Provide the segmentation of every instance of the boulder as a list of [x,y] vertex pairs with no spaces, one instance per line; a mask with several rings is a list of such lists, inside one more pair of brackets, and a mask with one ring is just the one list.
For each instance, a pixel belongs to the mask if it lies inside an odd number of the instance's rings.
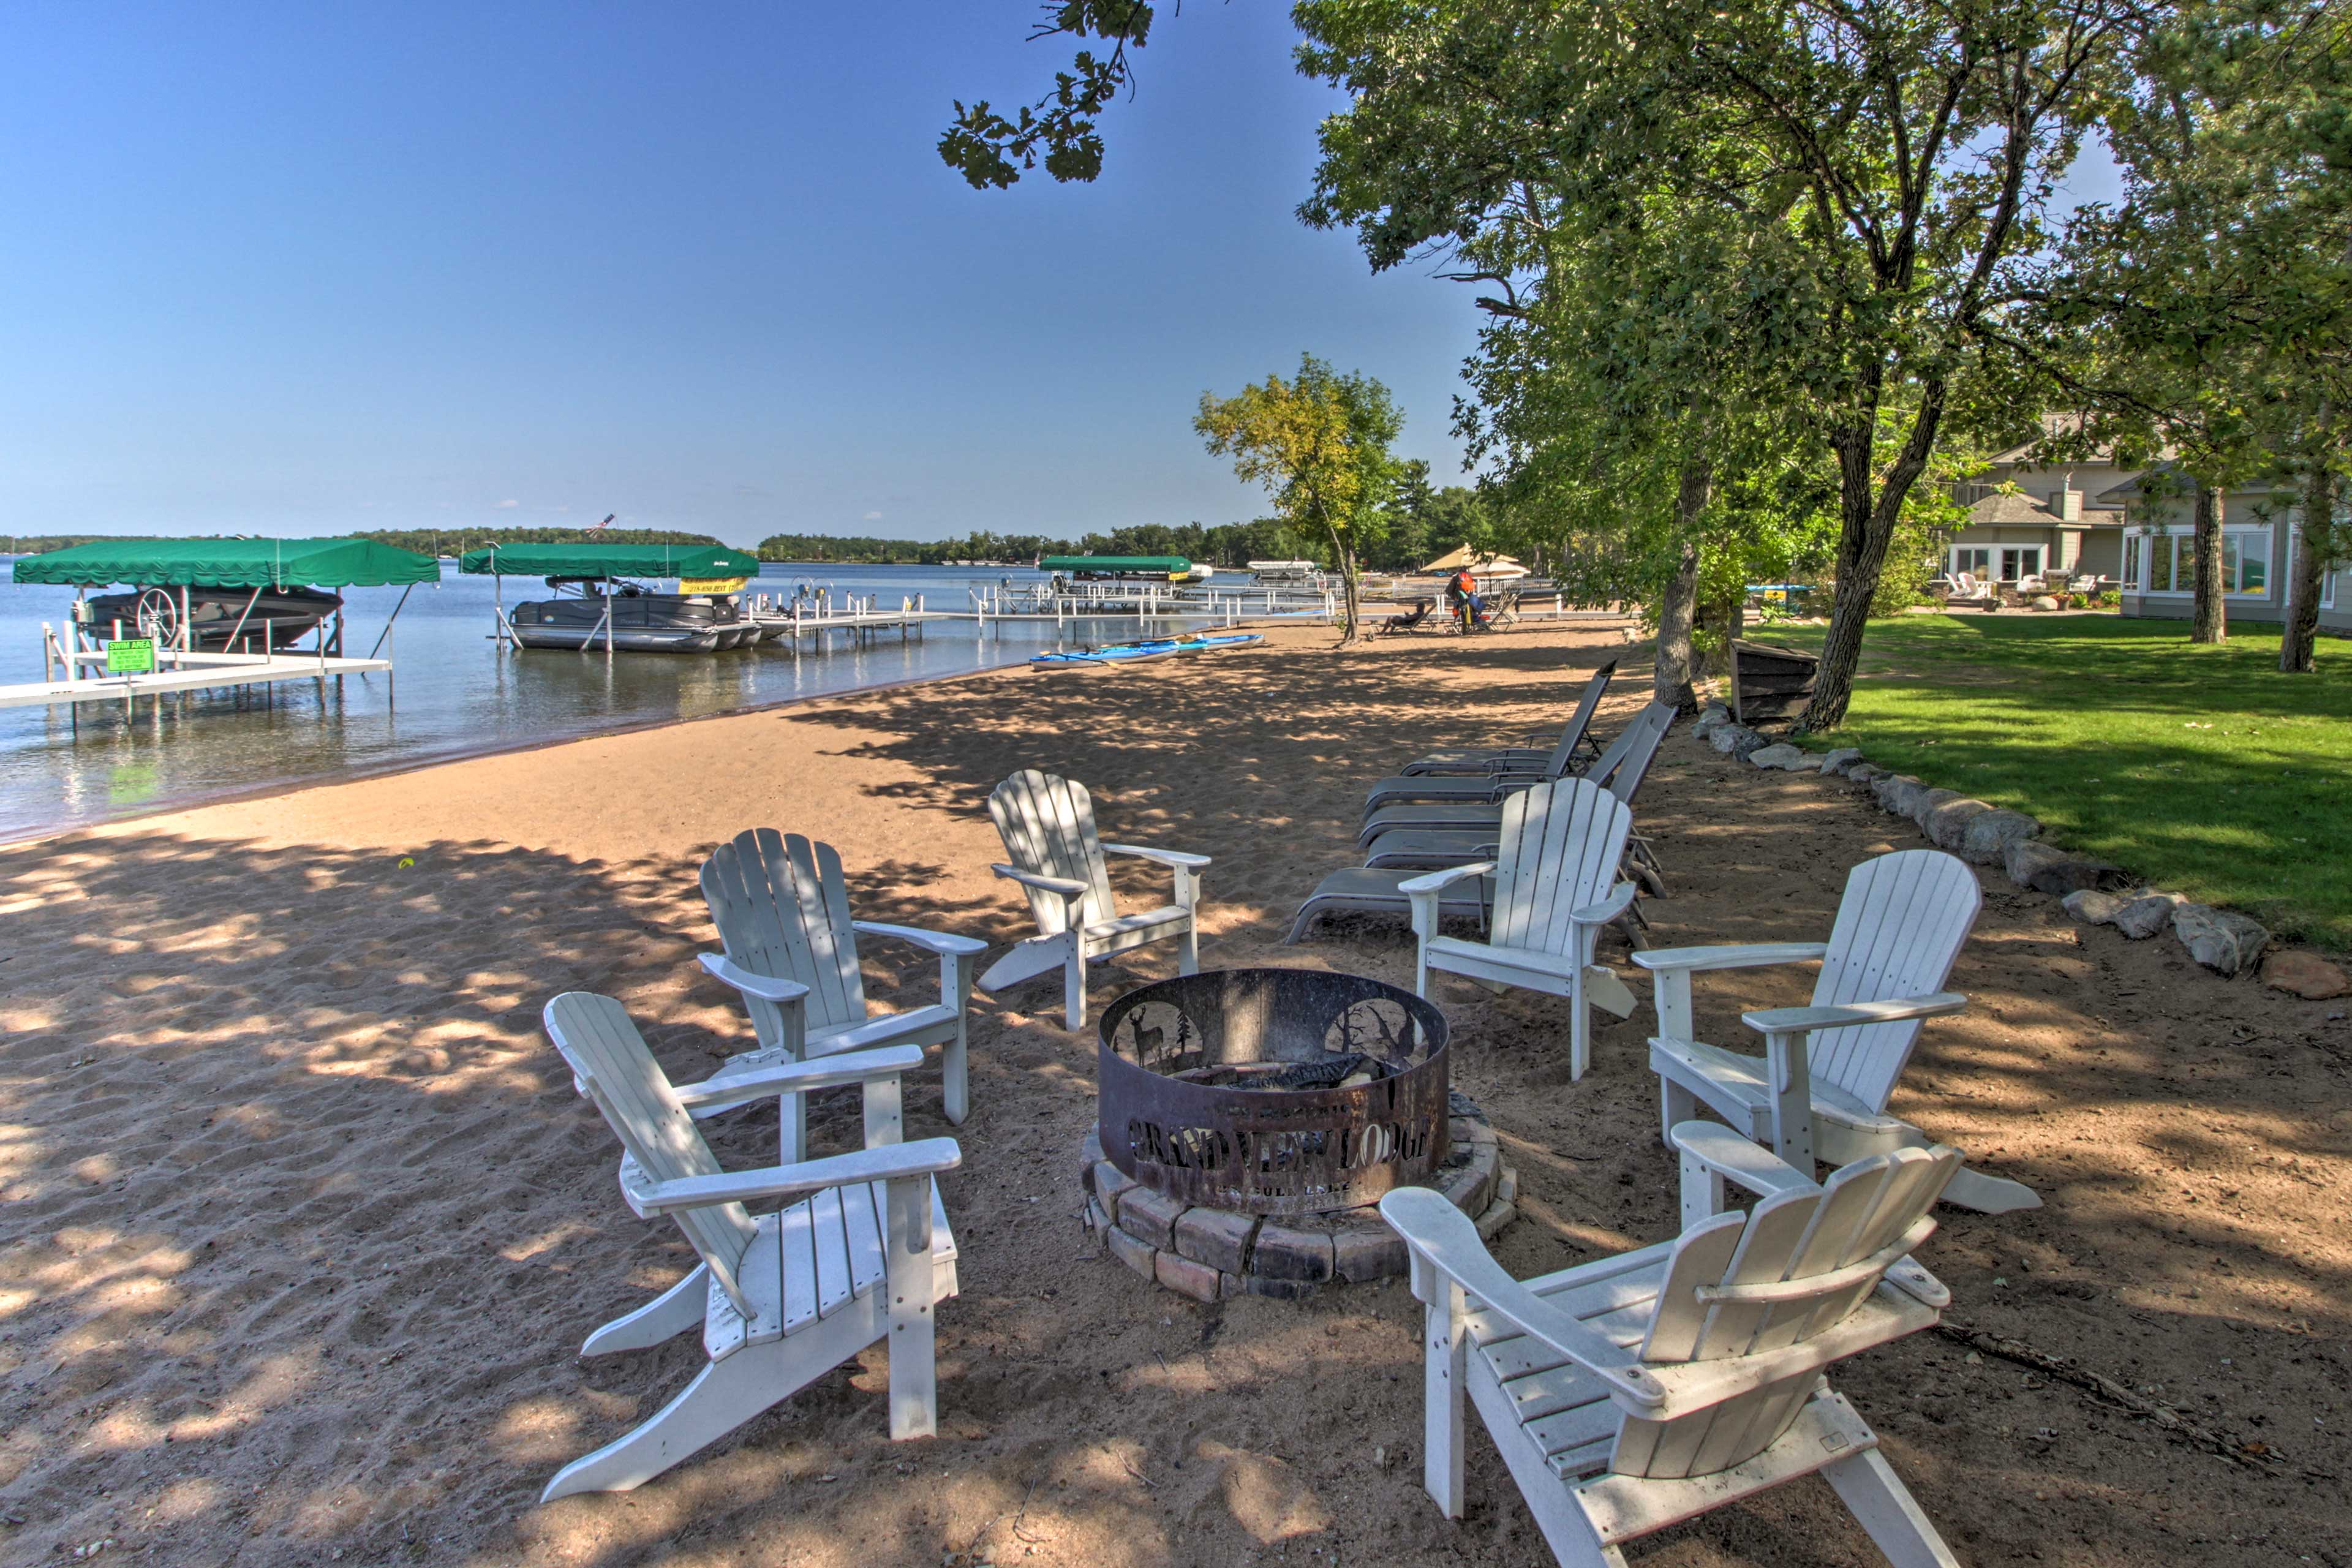
[[1765,736],[1751,729],[1734,723],[1727,723],[1717,727],[1709,733],[1708,740],[1715,751],[1743,761],[1770,743]]
[[1758,768],[1794,772],[1812,770],[1812,759],[1810,753],[1789,742],[1780,742],[1761,747],[1747,755],[1746,760]]
[[2082,889],[2107,893],[2126,887],[2130,879],[2121,868],[2104,862],[2080,858],[2044,841],[2031,837],[2017,839],[2005,847],[2002,863],[2011,880],[2021,887],[2061,898]]
[[1857,748],[1835,748],[1821,758],[1818,771],[1824,774],[1843,774],[1851,767],[1863,762],[1863,752]]
[[2169,925],[2175,907],[2187,901],[2179,894],[2144,892],[2138,896],[2127,898],[2115,916],[2113,923],[2126,938],[2137,941],[2151,937]]
[[2063,896],[2062,906],[2072,918],[2087,924],[2097,925],[2113,924],[2121,910],[2126,907],[2126,900],[2109,893],[2090,889],[2081,889]]
[[1915,804],[1911,814],[1916,824],[1925,832],[1928,819],[1935,811],[1946,804],[1968,798],[1963,792],[1937,787],[1928,787]]
[[2034,841],[2042,831],[2042,824],[2029,815],[2003,808],[1994,808],[1975,816],[1966,824],[1958,853],[1973,863],[1987,865],[2005,865],[2008,849],[2014,844]]
[[2267,930],[2245,915],[2183,900],[2172,910],[2172,928],[2196,962],[2224,975],[2232,977],[2254,966],[2270,938]]
[[1890,773],[1875,778],[1871,784],[1874,797],[1882,809],[1893,815],[1911,816],[1928,788],[1922,781],[1908,775]]
[[1695,732],[1703,735],[1722,725],[1732,721],[1732,715],[1727,707],[1718,700],[1709,700],[1702,708],[1695,722]]
[[1861,785],[1870,785],[1882,777],[1888,776],[1886,771],[1866,762],[1853,763],[1846,769],[1844,774],[1848,781]]
[[2288,949],[2273,953],[2262,965],[2261,978],[2265,984],[2309,1000],[2325,1000],[2343,995],[2352,989],[2352,982],[2341,967],[2305,951]]
[[1996,809],[1988,803],[1945,791],[1931,791],[1930,795],[1943,795],[1950,798],[1934,802],[1923,814],[1920,826],[1929,839],[1939,847],[1957,853],[1963,848],[1967,832],[1971,823]]
[[2055,597],[2051,595],[2038,595],[2032,600],[2032,607],[2038,611],[2056,611],[2063,607],[2060,601]]

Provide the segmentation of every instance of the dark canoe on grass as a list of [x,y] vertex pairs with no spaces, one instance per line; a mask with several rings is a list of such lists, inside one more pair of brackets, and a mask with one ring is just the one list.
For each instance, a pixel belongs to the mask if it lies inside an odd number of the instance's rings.
[[1818,671],[1818,656],[1803,650],[1736,640],[1731,643],[1732,707],[1736,721],[1747,726],[1796,718],[1812,696]]

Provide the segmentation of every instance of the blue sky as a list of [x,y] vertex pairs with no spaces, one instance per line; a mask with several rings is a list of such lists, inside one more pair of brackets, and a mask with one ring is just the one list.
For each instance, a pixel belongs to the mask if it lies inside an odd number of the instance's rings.
[[1402,450],[1458,479],[1450,405],[1477,325],[1470,290],[1408,268],[1372,278],[1348,235],[1305,230],[1291,211],[1309,187],[1315,125],[1339,100],[1291,71],[1286,7],[1263,0],[1189,6],[1156,28],[1138,97],[1115,111],[1107,175],[1090,187],[1034,178],[1010,193],[973,193],[939,162],[933,145],[955,97],[1015,101],[1043,87],[1066,47],[1026,43],[1028,0],[910,7],[606,5],[123,6],[34,2],[12,6],[0,71],[0,531],[331,532],[352,528],[624,521],[751,542],[774,531],[942,537],[975,528],[1067,536],[1133,521],[1233,521],[1266,510],[1190,431],[1196,399],[1293,366],[1302,349],[1386,381],[1407,415]]
[[1468,289],[1416,273],[1371,278],[1349,237],[1296,223],[1328,93],[1292,74],[1284,6],[1251,1],[1188,7],[1156,35],[1099,184],[975,194],[938,161],[933,145],[955,97],[1015,100],[1046,81],[1061,46],[1022,42],[1034,8],[1024,2],[970,5],[15,6],[0,66],[0,203],[10,217],[0,241],[0,531],[329,532],[356,527],[624,521],[751,541],[774,531],[939,537],[973,528],[1066,534],[1132,521],[1234,521],[1266,510],[1190,431],[1197,398],[1294,365],[1302,349],[1387,381],[1408,415],[1402,448],[1455,475],[1450,399],[1476,325]]

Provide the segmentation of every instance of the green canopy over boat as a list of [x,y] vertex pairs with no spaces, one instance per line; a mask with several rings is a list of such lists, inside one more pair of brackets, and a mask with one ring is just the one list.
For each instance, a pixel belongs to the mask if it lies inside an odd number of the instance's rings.
[[756,557],[744,552],[716,544],[610,544],[593,542],[572,543],[517,543],[481,547],[460,556],[460,571],[467,574],[567,578],[676,578],[726,579],[757,575],[761,564]]
[[1038,569],[1052,572],[1087,572],[1165,574],[1176,577],[1189,574],[1193,567],[1190,559],[1182,556],[1118,556],[1057,555],[1043,557]]
[[130,539],[97,541],[17,560],[12,569],[16,583],[90,586],[117,584],[148,586],[203,586],[246,589],[258,588],[376,586],[438,581],[439,562],[423,553],[359,538],[297,539],[223,538],[219,539]]

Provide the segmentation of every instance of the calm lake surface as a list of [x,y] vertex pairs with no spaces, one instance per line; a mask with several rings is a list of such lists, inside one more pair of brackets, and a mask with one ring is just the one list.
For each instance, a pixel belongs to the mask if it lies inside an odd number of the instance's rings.
[[[1008,623],[931,622],[904,640],[886,631],[858,647],[845,632],[827,633],[824,651],[793,655],[788,645],[708,655],[499,651],[492,642],[493,580],[460,576],[445,562],[442,581],[411,592],[386,649],[395,671],[327,680],[279,682],[270,706],[232,689],[141,700],[131,720],[118,704],[82,703],[77,723],[67,707],[0,709],[0,840],[257,790],[333,780],[476,752],[1020,662],[1039,649],[1084,646],[1139,635],[1136,620]],[[828,584],[835,595],[878,595],[877,609],[895,610],[905,597],[922,594],[930,610],[969,611],[972,587],[1037,580],[1030,570],[768,563],[752,591],[787,598],[800,583]],[[68,621],[71,589],[0,582],[0,683],[42,678],[40,625]],[[399,587],[347,590],[346,653],[364,657],[401,595]],[[506,602],[547,596],[536,580],[508,580]]]

